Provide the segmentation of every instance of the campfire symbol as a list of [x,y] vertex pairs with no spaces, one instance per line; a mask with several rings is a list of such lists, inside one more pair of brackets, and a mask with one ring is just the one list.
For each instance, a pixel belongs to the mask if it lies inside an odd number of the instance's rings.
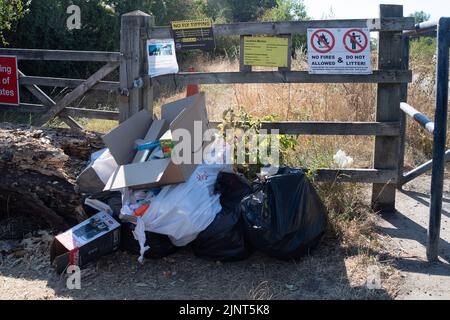
[[320,47],[325,47],[323,46],[329,47],[330,45],[329,41],[325,34],[323,33],[322,33],[319,38],[317,42]]

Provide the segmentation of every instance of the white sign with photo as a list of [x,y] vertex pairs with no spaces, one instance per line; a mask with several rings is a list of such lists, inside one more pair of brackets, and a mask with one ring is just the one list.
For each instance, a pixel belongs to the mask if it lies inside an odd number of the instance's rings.
[[151,77],[154,77],[167,74],[173,74],[178,73],[179,69],[176,57],[175,48],[175,44],[173,39],[151,39],[147,41],[147,46],[148,64],[149,68],[148,72]]

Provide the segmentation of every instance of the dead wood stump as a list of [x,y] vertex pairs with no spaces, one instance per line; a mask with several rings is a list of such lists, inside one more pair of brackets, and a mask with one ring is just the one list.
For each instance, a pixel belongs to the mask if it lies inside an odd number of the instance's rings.
[[103,147],[100,134],[79,132],[74,132],[67,129],[49,128],[36,129],[6,124],[0,124],[0,239],[18,239],[30,232],[41,229],[52,229],[56,231],[61,231],[87,218],[81,206],[82,196],[77,190],[75,183],[76,176],[88,162],[91,153]]

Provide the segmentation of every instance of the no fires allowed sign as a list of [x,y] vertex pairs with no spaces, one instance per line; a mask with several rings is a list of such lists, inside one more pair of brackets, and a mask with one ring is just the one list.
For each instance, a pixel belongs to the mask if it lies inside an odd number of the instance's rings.
[[325,28],[320,29],[307,29],[308,39],[308,57],[309,73],[314,74],[371,74],[372,70],[370,40],[370,33],[368,28]]

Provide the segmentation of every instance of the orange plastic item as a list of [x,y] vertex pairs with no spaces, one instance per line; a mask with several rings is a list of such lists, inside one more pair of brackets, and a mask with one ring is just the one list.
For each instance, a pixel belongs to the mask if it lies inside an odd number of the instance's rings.
[[[199,93],[199,86],[196,84],[188,84],[187,89],[187,93],[186,97],[189,97]],[[195,72],[195,69],[193,67],[189,67],[188,70],[188,72]]]
[[133,215],[138,217],[142,217],[150,206],[149,204],[143,204],[143,205],[135,210],[134,209]]

